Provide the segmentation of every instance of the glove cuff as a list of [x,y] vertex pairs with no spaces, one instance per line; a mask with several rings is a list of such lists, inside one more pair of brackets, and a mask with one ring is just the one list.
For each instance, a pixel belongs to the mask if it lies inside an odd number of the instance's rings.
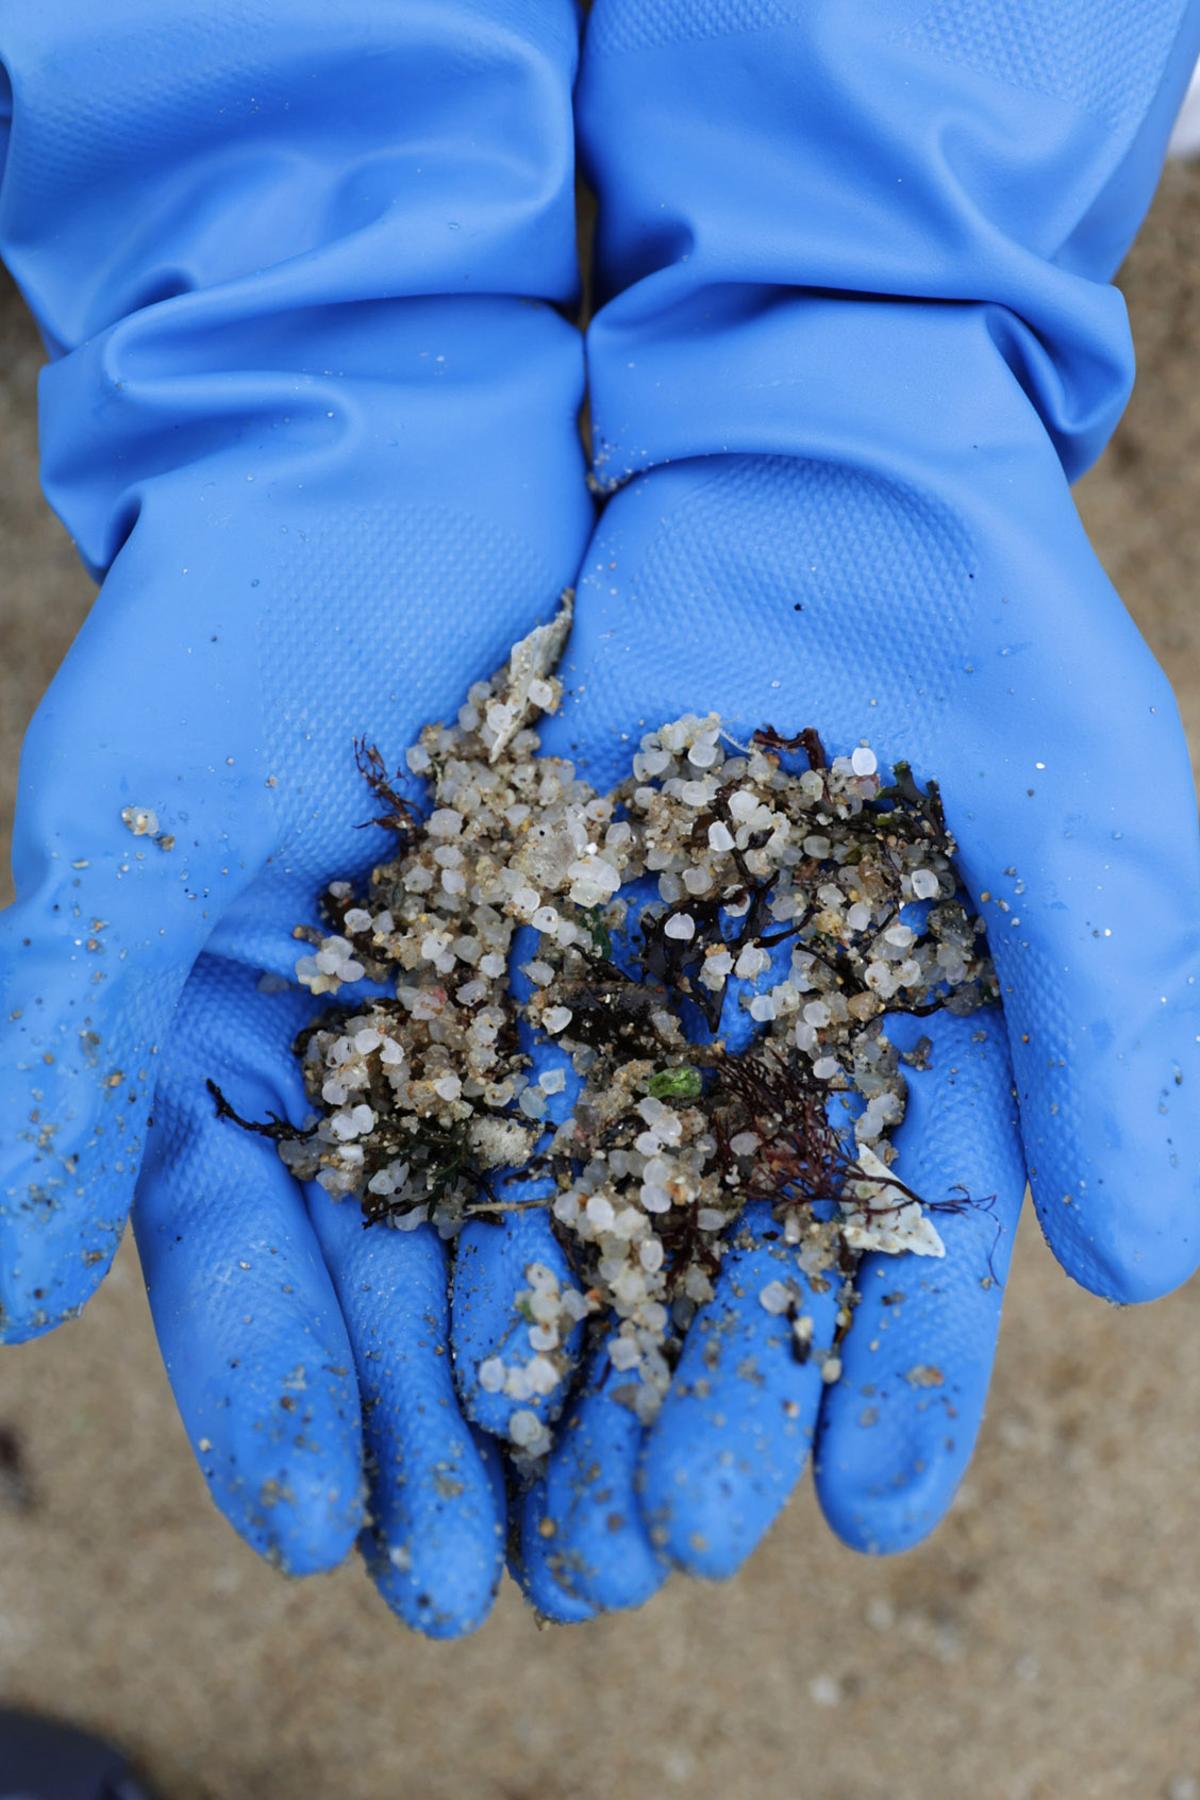
[[997,305],[950,305],[733,288],[660,309],[648,284],[597,316],[589,337],[594,472],[598,486],[610,490],[650,466],[694,457],[738,453],[809,457],[890,470],[905,482],[926,486],[932,464],[943,463],[957,475],[972,458],[1044,457],[1052,482],[1075,477],[1101,450],[1128,399],[1133,360],[1123,300],[1116,290],[1091,283],[1081,287],[1093,329],[1076,331],[1056,351],[1014,314]]
[[[1127,400],[1133,361],[1122,299],[1107,285],[1152,196],[1173,119],[1200,46],[1200,0],[1063,0],[1048,9],[1041,0],[690,0],[595,0],[577,100],[584,159],[601,199],[596,282],[604,305],[592,325],[590,360],[602,482],[673,453],[682,435],[691,453],[780,448],[779,436],[807,439],[812,391],[841,385],[851,409],[875,416],[894,403],[920,427],[927,385],[949,393],[952,360],[971,343],[996,347],[1073,480],[1097,456]],[[992,428],[975,392],[983,364],[967,354],[955,394],[977,433]],[[921,321],[915,335],[897,313]]]

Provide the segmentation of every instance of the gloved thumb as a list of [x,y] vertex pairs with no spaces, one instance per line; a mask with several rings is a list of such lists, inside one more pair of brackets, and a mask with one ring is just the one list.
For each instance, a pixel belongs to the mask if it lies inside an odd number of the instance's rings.
[[15,903],[0,919],[0,1338],[15,1343],[47,1330],[80,1308],[108,1269],[128,1212],[150,1115],[158,1053],[184,980],[214,926],[268,855],[268,792],[253,760],[246,706],[236,706],[236,670],[246,667],[233,608],[218,607],[198,565],[193,588],[175,545],[167,546],[151,506],[118,557],[96,605],[33,720],[23,748],[14,831]]

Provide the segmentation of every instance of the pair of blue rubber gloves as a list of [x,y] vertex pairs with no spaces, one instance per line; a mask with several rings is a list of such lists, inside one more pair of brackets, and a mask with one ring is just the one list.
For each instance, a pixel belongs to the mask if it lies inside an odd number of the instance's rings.
[[[1003,986],[1003,1016],[920,1021],[935,1043],[898,1137],[908,1183],[995,1197],[992,1209],[945,1219],[945,1261],[868,1257],[838,1384],[789,1358],[758,1298],[756,1215],[684,1348],[680,1383],[649,1432],[583,1370],[543,1480],[516,1501],[514,1568],[540,1610],[562,1620],[643,1601],[672,1569],[728,1575],[758,1543],[812,1454],[820,1505],[847,1544],[883,1552],[916,1543],[944,1513],[977,1436],[1025,1180],[1051,1247],[1076,1281],[1118,1302],[1153,1298],[1188,1277],[1200,1257],[1198,836],[1187,750],[1171,692],[1088,547],[1068,493],[1121,414],[1133,361],[1113,272],[1143,215],[1200,40],[1200,4],[1158,0],[596,0],[585,22],[569,0],[63,0],[0,5],[6,90],[0,246],[49,348],[40,404],[45,492],[104,587],[26,737],[15,831],[16,904],[0,919],[0,1292],[5,1340],[19,1344],[75,1314],[104,1275],[131,1207],[157,1330],[185,1426],[217,1504],[251,1545],[297,1574],[334,1566],[357,1538],[387,1603],[419,1630],[453,1636],[485,1617],[502,1571],[508,1526],[498,1447],[512,1403],[478,1388],[477,1365],[507,1337],[529,1262],[562,1258],[540,1216],[468,1229],[453,1253],[431,1231],[364,1230],[357,1208],[295,1185],[269,1144],[217,1120],[204,1080],[215,1078],[245,1114],[306,1110],[290,1043],[314,1004],[294,986],[295,927],[329,879],[363,872],[387,841],[368,830],[352,739],[367,733],[391,764],[578,581],[565,706],[543,738],[605,788],[639,729],[691,709],[873,747],[938,780]],[[595,319],[576,331],[575,138],[600,201]],[[599,523],[576,428],[587,372]]]

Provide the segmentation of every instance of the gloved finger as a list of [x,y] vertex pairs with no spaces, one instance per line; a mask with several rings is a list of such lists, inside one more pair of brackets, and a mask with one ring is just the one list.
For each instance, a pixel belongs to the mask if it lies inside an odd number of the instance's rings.
[[368,1523],[359,1541],[363,1556],[384,1600],[408,1625],[430,1637],[453,1638],[478,1628],[490,1611],[503,1570],[506,1499],[498,1452],[485,1436],[474,1434],[460,1409],[449,1358],[448,1252],[430,1225],[406,1231],[376,1225],[365,1230],[359,1208],[352,1202],[335,1203],[316,1187],[310,1190],[311,1214],[339,1297],[353,1349],[362,1394],[368,1482]]
[[[537,1450],[546,1426],[562,1409],[581,1339],[582,1298],[565,1253],[555,1235],[550,1206],[556,1187],[551,1177],[501,1174],[493,1184],[493,1196],[504,1209],[491,1217],[469,1221],[458,1236],[455,1255],[452,1315],[452,1338],[456,1378],[467,1415],[488,1432],[507,1439],[516,1419],[517,1443]],[[581,1084],[564,1049],[553,1041],[537,1038],[523,1019],[519,1027],[521,1047],[531,1060],[531,1085],[522,1101],[530,1127],[543,1130],[542,1145],[573,1110]],[[511,984],[518,1001],[527,999],[534,985],[526,970],[536,959],[540,933],[527,926],[513,935]],[[574,1319],[559,1303],[564,1294],[577,1315]]]
[[1144,693],[1152,703],[1126,716],[1119,705],[1095,708],[1038,756],[1036,741],[1024,756],[996,747],[990,781],[976,781],[975,812],[992,843],[1020,847],[971,873],[999,975],[1032,1193],[1044,1232],[1067,1272],[1095,1293],[1123,1302],[1151,1299],[1184,1281],[1200,1263],[1200,1116],[1193,1097],[1200,1077],[1200,849],[1188,751],[1171,691],[1131,626],[1089,640],[1089,684],[1100,694]]
[[[747,1207],[724,1256],[713,1299],[700,1309],[690,1326],[673,1381],[643,1453],[642,1512],[655,1538],[675,1564],[690,1574],[714,1578],[730,1576],[755,1548],[791,1494],[808,1458],[821,1398],[824,1360],[834,1341],[838,1303],[836,1279],[822,1291],[811,1286],[765,1202]],[[796,1315],[813,1319],[811,1350],[799,1344],[788,1313],[765,1311],[761,1295],[778,1283],[793,1286]]]
[[[639,1498],[643,1478],[638,1466],[647,1435],[620,1396],[630,1401],[636,1392],[637,1372],[617,1375],[604,1348],[600,1353],[587,1388],[573,1407],[549,1464],[540,1530],[548,1518],[555,1531],[544,1558],[561,1579],[569,1578],[573,1591],[605,1611],[642,1604],[664,1580],[669,1564],[660,1543],[688,1568],[704,1531],[694,1525],[685,1552],[672,1529],[673,1506]],[[750,976],[731,975],[716,993],[720,1008],[716,1031],[698,1014],[691,1022],[698,1040],[720,1035],[729,1054],[741,1054],[764,1029],[764,1020],[751,1008],[787,975],[793,947],[790,940],[775,943],[757,959],[761,966]],[[658,891],[636,883],[624,932],[617,934],[616,952],[632,970],[642,913]],[[704,1429],[676,1390],[688,1381],[680,1366],[664,1407],[668,1422],[678,1415],[683,1439]],[[707,1356],[708,1314],[691,1326]],[[692,1474],[691,1453],[680,1441],[681,1462],[674,1472]],[[529,1532],[525,1559],[532,1564],[538,1551]],[[736,939],[737,918],[728,918],[725,929]],[[705,1477],[696,1465],[697,1492]],[[716,1449],[720,1458],[728,1447],[723,1439]]]
[[527,1496],[521,1510],[521,1559],[527,1572],[536,1571],[540,1592],[555,1583],[572,1601],[593,1611],[615,1611],[641,1606],[661,1587],[669,1572],[668,1560],[654,1547],[652,1532],[643,1521],[637,1468],[646,1431],[632,1405],[637,1377],[615,1369],[606,1343],[595,1351],[585,1380],[560,1423],[545,1473]]
[[970,1016],[892,1017],[887,1035],[904,1051],[913,1051],[923,1036],[929,1040],[928,1067],[906,1070],[909,1088],[906,1116],[893,1138],[900,1151],[897,1172],[910,1187],[932,1202],[952,1201],[931,1215],[946,1248],[944,1259],[872,1253],[863,1258],[856,1280],[861,1299],[841,1350],[842,1377],[824,1395],[814,1468],[817,1493],[827,1520],[841,1538],[856,1549],[887,1552],[906,1549],[928,1534],[942,1518],[972,1455],[982,1419],[996,1346],[1003,1291],[1025,1187],[1024,1165],[1003,1022],[995,1008]]
[[[496,1197],[508,1208],[494,1220],[471,1221],[459,1235],[456,1251],[453,1308],[453,1339],[457,1380],[468,1414],[477,1424],[503,1438],[516,1427],[518,1445],[539,1453],[546,1445],[548,1428],[564,1406],[582,1338],[581,1290],[552,1226],[550,1204],[556,1190],[551,1177],[508,1176],[495,1182]],[[554,1130],[573,1114],[582,1083],[561,1043],[535,1033],[523,1018],[519,1026],[520,1045],[530,1060],[531,1092],[537,1092],[536,1118],[546,1125],[543,1149]],[[640,920],[646,906],[658,900],[658,882],[652,878],[630,884],[620,895],[625,917],[608,944],[612,960],[629,976],[640,978]],[[510,981],[515,998],[524,1003],[533,991],[540,933],[525,926],[513,934]],[[553,1303],[566,1294],[565,1308]]]
[[[215,1063],[242,1117],[303,1116],[306,1101],[290,1042],[312,1005],[296,992],[266,996],[244,970],[205,957],[184,995],[138,1207],[138,1232],[159,1334],[182,1411],[220,1506],[249,1540],[294,1570],[332,1566],[348,1549],[363,1520],[363,1437],[370,1479],[370,1528],[360,1537],[386,1599],[410,1624],[432,1635],[454,1635],[481,1622],[491,1603],[501,1565],[502,1499],[498,1476],[459,1413],[448,1368],[445,1253],[433,1233],[364,1232],[358,1207],[310,1189],[310,1210],[270,1144],[214,1117],[203,1076]],[[249,1240],[238,1235],[247,1217],[259,1230]]]
[[585,1623],[596,1616],[596,1608],[573,1589],[565,1578],[560,1582],[561,1562],[551,1554],[535,1554],[527,1560],[525,1548],[539,1542],[539,1530],[544,1515],[540,1509],[545,1497],[544,1483],[537,1482],[515,1501],[518,1529],[510,1546],[508,1564],[510,1574],[539,1618],[555,1624]]
[[467,1415],[484,1430],[505,1439],[521,1415],[513,1442],[536,1446],[540,1430],[530,1439],[520,1435],[554,1419],[562,1409],[580,1340],[580,1324],[564,1318],[559,1301],[565,1291],[582,1298],[566,1257],[553,1232],[548,1205],[556,1185],[546,1179],[498,1181],[494,1190],[500,1203],[529,1208],[467,1223],[455,1246],[451,1335],[456,1383]]
[[[246,884],[268,849],[263,780],[252,777],[246,709],[234,710],[220,681],[208,681],[211,623],[188,630],[187,598],[157,591],[149,569],[177,565],[177,545],[156,545],[146,526],[115,565],[100,597],[34,718],[23,748],[14,833],[16,904],[0,917],[0,1334],[14,1343],[37,1334],[78,1310],[104,1275],[120,1236],[141,1161],[160,1048],[185,977],[220,912]],[[227,827],[237,820],[236,846]]]
[[345,1557],[362,1522],[361,1411],[352,1353],[337,1299],[300,1192],[270,1143],[217,1118],[205,1077],[226,1085],[246,1118],[274,1112],[304,1116],[289,1052],[290,1039],[311,1010],[297,994],[259,994],[254,976],[234,965],[204,956],[187,986],[163,1063],[154,1121],[133,1219],[158,1339],[184,1426],[217,1506],[253,1548],[293,1574],[332,1568]]
[[[769,1206],[759,1201],[745,1209],[721,1266],[714,1298],[693,1320],[673,1383],[645,1450],[643,1504],[651,1529],[663,1536],[673,1559],[690,1573],[720,1578],[732,1574],[757,1546],[792,1493],[808,1459],[837,1325],[839,1279],[835,1271],[813,1283],[802,1273],[796,1250],[787,1247]],[[769,946],[756,973],[727,980],[718,1028],[729,1054],[743,1054],[765,1027],[755,1005],[787,976],[794,944],[787,938]],[[775,1302],[782,1286],[790,1292],[790,1302],[782,1312]],[[811,1335],[802,1342],[793,1328],[803,1318]]]

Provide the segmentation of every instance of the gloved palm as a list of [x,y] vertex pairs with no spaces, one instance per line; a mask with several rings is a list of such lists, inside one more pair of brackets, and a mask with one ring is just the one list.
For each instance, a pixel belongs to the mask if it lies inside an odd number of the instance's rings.
[[[789,1355],[786,1323],[762,1310],[757,1295],[779,1273],[775,1246],[727,1260],[716,1299],[694,1326],[664,1412],[648,1435],[613,1398],[600,1361],[525,1516],[524,1555],[531,1589],[544,1611],[572,1613],[570,1601],[606,1607],[644,1599],[671,1563],[695,1573],[728,1574],[763,1535],[815,1447],[818,1494],[834,1530],[859,1549],[901,1549],[924,1535],[944,1512],[973,1448],[987,1388],[1005,1277],[1027,1173],[1045,1233],[1067,1271],[1093,1290],[1119,1300],[1145,1299],[1184,1280],[1198,1261],[1195,1127],[1185,1096],[1197,1073],[1194,805],[1184,743],[1169,691],[1085,547],[1061,479],[1031,465],[1014,522],[988,536],[988,514],[1014,493],[1011,468],[1000,496],[985,496],[977,470],[950,513],[945,467],[934,494],[875,475],[770,459],[725,458],[644,476],[611,503],[593,552],[570,661],[582,693],[553,731],[604,788],[628,753],[620,732],[691,710],[718,710],[739,739],[767,720],[786,732],[815,723],[834,752],[868,738],[883,763],[908,757],[919,777],[938,776],[969,888],[986,921],[1004,996],[1004,1013],[888,1022],[902,1049],[931,1036],[930,1068],[909,1073],[911,1107],[897,1138],[905,1180],[931,1198],[964,1188],[977,1205],[940,1221],[946,1260],[868,1256],[858,1279],[863,1298],[842,1351],[842,1380],[830,1387]],[[1065,680],[1087,626],[1087,681]],[[818,1339],[831,1341],[833,1298],[817,1299]],[[721,1029],[738,1031],[742,994],[728,998]],[[762,1207],[751,1215],[758,1233],[772,1222]],[[1052,613],[1029,597],[1055,593]]]
[[[966,881],[986,920],[1003,990],[1004,1018],[921,1021],[935,1045],[898,1138],[907,1180],[931,1196],[959,1185],[994,1204],[946,1220],[946,1262],[868,1258],[839,1382],[828,1389],[787,1356],[785,1328],[756,1301],[776,1265],[739,1252],[687,1344],[675,1388],[649,1435],[593,1375],[524,1514],[524,1579],[544,1610],[565,1618],[645,1599],[670,1567],[728,1574],[760,1538],[815,1446],[817,1491],[834,1530],[859,1548],[900,1549],[930,1530],[948,1503],[978,1431],[1018,1207],[1027,1175],[1044,1232],[1070,1275],[1113,1300],[1148,1299],[1187,1278],[1200,1258],[1200,1144],[1190,1092],[1200,1071],[1195,795],[1172,694],[1087,546],[1067,486],[1102,445],[1126,395],[1130,363],[1120,300],[1106,282],[1144,207],[1200,35],[1200,8],[1073,10],[1055,25],[1022,0],[999,9],[854,0],[674,6],[598,0],[577,104],[601,206],[598,270],[607,303],[589,333],[597,475],[624,488],[611,499],[585,564],[567,675],[577,694],[547,738],[603,790],[641,730],[686,711],[719,711],[735,731],[815,726],[834,752],[864,740],[941,782]],[[498,1283],[537,1249],[525,1223],[491,1245]],[[495,1401],[467,1396],[477,1416],[496,1428]]]
[[[482,0],[397,10],[364,0],[329,18],[318,4],[197,12],[128,0],[89,36],[76,7],[55,3],[3,26],[16,112],[4,190],[5,252],[59,357],[43,380],[45,487],[105,585],[31,728],[23,754],[15,849],[18,902],[0,921],[3,1326],[12,1343],[77,1311],[109,1265],[141,1168],[135,1223],[158,1331],[186,1426],[217,1501],[252,1544],[298,1573],[340,1561],[368,1511],[367,1552],[390,1604],[424,1630],[452,1633],[480,1620],[500,1573],[504,1490],[458,1409],[448,1366],[446,1252],[433,1234],[364,1233],[356,1209],[302,1196],[269,1144],[217,1120],[204,1081],[211,1076],[245,1115],[305,1111],[289,1045],[312,1008],[306,995],[260,992],[262,972],[289,978],[323,886],[367,869],[389,839],[357,825],[377,810],[355,767],[354,738],[373,734],[391,767],[425,720],[454,710],[468,671],[489,671],[573,577],[591,519],[574,424],[583,379],[579,337],[545,302],[571,297],[574,275],[569,97],[576,45],[572,8]],[[92,182],[81,214],[70,200],[82,165]]]

